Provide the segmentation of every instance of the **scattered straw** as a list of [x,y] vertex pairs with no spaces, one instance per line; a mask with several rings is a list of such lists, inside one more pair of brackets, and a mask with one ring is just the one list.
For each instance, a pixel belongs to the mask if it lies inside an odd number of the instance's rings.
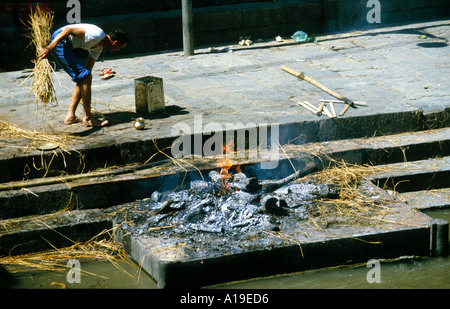
[[339,198],[335,199],[323,199],[321,203],[317,205],[316,211],[310,219],[310,222],[319,229],[324,229],[330,224],[361,226],[365,226],[378,225],[383,222],[383,217],[391,211],[385,204],[391,202],[380,197],[375,198],[360,188],[361,181],[369,181],[369,176],[374,174],[378,169],[377,167],[366,165],[349,164],[344,161],[332,161],[332,165],[308,177],[316,183],[321,183],[339,186],[340,190]]
[[[0,265],[2,265],[11,273],[20,273],[40,270],[41,271],[67,271],[69,267],[66,262],[71,259],[77,259],[81,261],[109,261],[116,267],[120,268],[116,261],[125,261],[126,255],[122,245],[111,238],[98,239],[106,234],[111,231],[105,231],[85,242],[77,242],[73,245],[69,247],[55,249],[42,252],[37,252],[21,255],[0,257]],[[89,273],[91,276],[96,274]]]
[[359,183],[363,179],[367,179],[368,176],[375,174],[377,167],[366,165],[349,164],[344,161],[333,161],[333,166],[331,166],[322,170],[318,173],[314,174],[313,178],[317,183],[321,183],[339,185],[343,189],[349,191],[357,188]]
[[29,37],[31,40],[30,46],[32,43],[36,49],[36,60],[32,62],[36,65],[35,66],[31,75],[33,78],[29,91],[34,93],[36,103],[40,102],[44,104],[44,108],[50,103],[57,102],[55,90],[53,83],[52,75],[53,69],[47,58],[41,59],[38,58],[39,52],[51,42],[51,29],[53,25],[53,13],[50,11],[47,12],[43,11],[37,6],[36,10],[31,12],[30,16]]
[[54,145],[62,149],[67,149],[68,145],[75,143],[79,140],[76,137],[63,134],[58,134],[41,131],[32,130],[21,128],[19,126],[4,119],[0,118],[0,137],[6,137],[16,139],[26,139],[30,141],[32,147],[36,147],[40,145],[45,143],[49,143]]
[[339,194],[339,198],[323,199],[316,206],[315,212],[310,216],[309,220],[317,229],[321,230],[326,228],[331,225],[370,226],[378,225],[387,222],[383,218],[393,210],[387,204],[391,203],[391,200],[372,196],[360,187],[363,182],[371,182],[371,176],[390,168],[386,166],[375,166],[367,164],[363,165],[349,163],[343,160],[337,160],[332,157],[332,148],[328,149],[324,144],[318,144],[311,143],[306,146],[286,145],[282,147],[290,157],[304,162],[319,161],[325,166],[319,171],[296,181],[302,182],[310,180],[316,183],[320,183],[337,186],[340,190]]

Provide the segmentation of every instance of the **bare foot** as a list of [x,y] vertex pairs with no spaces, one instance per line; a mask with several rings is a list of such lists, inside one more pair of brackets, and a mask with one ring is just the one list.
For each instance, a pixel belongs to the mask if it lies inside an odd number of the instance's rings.
[[87,126],[98,127],[102,127],[107,125],[108,124],[108,120],[101,120],[97,119],[93,118],[95,119],[83,119],[83,123]]
[[74,116],[67,116],[65,120],[64,121],[65,124],[68,125],[76,123],[82,122],[82,119],[78,117]]

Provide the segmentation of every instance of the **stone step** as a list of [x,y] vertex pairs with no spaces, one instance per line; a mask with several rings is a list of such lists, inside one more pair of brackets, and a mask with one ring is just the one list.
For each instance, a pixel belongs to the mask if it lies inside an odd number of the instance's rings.
[[324,142],[310,143],[294,147],[300,152],[303,148],[306,153],[319,151],[330,155],[336,160],[343,159],[346,161],[357,164],[364,164],[379,165],[419,160],[436,157],[442,157],[450,155],[450,126],[438,129],[412,132],[363,138],[356,138],[344,140],[332,140]]
[[372,181],[382,188],[393,190],[400,193],[406,192],[427,190],[432,189],[440,189],[450,187],[450,156],[445,156],[447,157],[390,164],[376,166],[381,170],[371,177]]
[[[190,179],[194,180],[199,177],[199,172],[193,168],[187,173],[183,170],[175,168],[164,175],[151,167],[131,165],[123,168],[105,170],[101,172],[63,177],[50,177],[39,181],[47,181],[47,185],[41,182],[12,182],[0,185],[0,218],[4,219],[32,215],[40,215],[66,209],[82,209],[103,208],[147,197],[155,190],[172,189],[180,183],[189,183]],[[348,162],[356,164],[382,164],[430,158],[437,155],[442,156],[448,155],[450,128],[441,129],[379,137],[334,141],[295,146],[295,150],[291,156],[295,157],[298,152],[314,149],[323,151],[336,160],[344,159]],[[248,175],[263,179],[275,179],[287,176],[292,173],[291,161],[281,154],[276,171],[278,175],[274,175],[272,170],[262,170],[255,161],[241,162],[241,170]],[[202,169],[202,174],[207,175],[212,166]],[[379,182],[387,182],[382,180],[384,176],[380,174]],[[425,159],[425,163],[432,162]]]
[[429,209],[442,208],[450,207],[450,188],[443,188],[441,189],[424,190],[422,191],[408,192],[397,194],[397,197],[402,201],[408,205],[419,210]]
[[[155,146],[155,142],[160,149],[169,149],[179,136],[161,137],[148,136],[121,142],[114,138],[102,136],[86,140],[79,145],[75,145],[63,155],[57,155],[52,151],[30,150],[27,154],[9,153],[7,148],[0,157],[0,182],[21,181],[24,177],[24,171],[27,171],[27,179],[56,176],[62,174],[78,174],[81,167],[86,173],[107,166],[117,166],[145,162],[149,157],[153,157],[152,161],[164,160],[168,158],[159,153]],[[439,152],[448,151],[449,135],[446,126],[448,122],[441,119],[448,119],[448,110],[431,114],[425,114],[409,111],[386,114],[368,115],[357,117],[317,120],[306,122],[295,122],[283,123],[279,125],[280,137],[279,144],[284,145],[297,138],[299,133],[307,127],[308,133],[307,139],[308,143],[347,140],[374,136],[382,132],[386,135],[393,135],[408,132],[412,134],[407,141],[400,144],[415,143],[413,137],[415,133],[430,128],[437,129],[444,128],[442,132],[430,137],[429,142],[434,144],[430,150]],[[240,138],[241,131],[226,132],[227,138],[230,133],[236,139]],[[424,135],[418,139],[418,145],[424,144],[428,137]],[[209,139],[211,134],[204,134],[202,138],[203,143]],[[375,163],[378,158],[367,158]],[[370,145],[362,143],[362,147],[371,147]],[[391,148],[395,148],[395,144],[391,143]],[[51,165],[51,170],[44,168]],[[194,133],[190,136],[194,140]],[[424,152],[431,152],[425,148]],[[401,149],[397,147],[397,153]]]
[[87,241],[100,234],[99,240],[109,235],[100,235],[105,231],[112,229],[112,219],[107,215],[114,211],[114,207],[107,210],[92,209],[90,210],[79,210],[58,212],[50,214],[0,220],[0,256],[17,255],[71,246],[78,242]]
[[[87,240],[100,233],[113,227],[112,215],[120,206],[103,209],[89,209],[60,212],[44,215],[14,218],[0,221],[0,255],[12,255],[45,250],[55,247],[69,246],[77,242]],[[356,251],[360,251],[360,245],[365,242],[383,239],[382,244],[389,239],[396,238],[391,245],[386,247],[385,257],[393,257],[404,254],[433,254],[434,250],[429,252],[430,243],[437,242],[430,237],[431,234],[428,223],[423,223],[421,227],[413,230],[409,228],[405,230],[400,229],[392,235],[392,231],[377,233],[361,234],[359,238],[364,240],[355,242],[353,250],[345,250],[341,253],[345,258],[337,262],[341,263]],[[424,180],[424,173],[434,174],[433,179],[439,178],[438,173],[448,172],[448,163],[449,157],[438,158],[404,163],[386,164],[386,170],[372,177],[377,180],[400,177],[405,174],[409,176],[421,174],[420,180]],[[165,257],[153,256],[159,263],[143,263],[143,268],[158,280],[158,287],[168,287],[180,278],[173,269],[174,265],[172,260],[166,262]],[[124,243],[126,247],[132,247],[131,254],[136,261],[144,261],[143,257],[133,255],[144,250],[152,250],[129,243],[142,241],[142,239],[124,239],[125,235],[115,235],[116,239]],[[316,243],[324,243],[320,248],[325,253],[335,242],[334,237],[332,240],[326,239],[320,242],[302,243],[302,250],[308,258],[316,249]],[[236,260],[234,255],[225,261],[221,258],[213,258],[208,260],[209,267],[215,271],[217,267],[223,267],[222,263]],[[407,242],[409,243],[407,251],[400,251],[393,253],[391,249]],[[292,250],[295,246],[283,244],[280,248],[281,256],[285,256],[285,250]],[[328,261],[324,264],[305,264],[309,267],[319,267],[334,265],[335,261]],[[105,182],[105,191],[97,191],[97,195],[103,196],[107,189],[111,190],[111,185],[115,182]],[[131,182],[124,180],[130,190],[132,190],[137,181],[143,181],[144,177]],[[419,234],[421,238],[421,250],[415,251],[418,247],[413,245]],[[354,237],[344,238],[338,240],[346,247],[348,241]],[[265,252],[267,261],[271,261],[273,257],[270,251]],[[124,187],[118,186],[115,194],[124,193]],[[183,271],[191,271],[187,264],[183,264]],[[172,181],[166,177],[162,176],[161,181]],[[239,279],[238,274],[233,274],[237,278],[231,277],[227,280]],[[212,282],[195,282],[199,285]],[[281,271],[294,271],[291,269],[284,269]],[[249,276],[254,276],[256,273],[250,272]],[[160,277],[154,275],[160,273],[164,274]],[[268,275],[265,273],[257,273],[261,275]],[[276,272],[281,270],[277,269],[272,271]],[[274,261],[279,261],[277,256]],[[115,199],[116,205],[119,201]]]

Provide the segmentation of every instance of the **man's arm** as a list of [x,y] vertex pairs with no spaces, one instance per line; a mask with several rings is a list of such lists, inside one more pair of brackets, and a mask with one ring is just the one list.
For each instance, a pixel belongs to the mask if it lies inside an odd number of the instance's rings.
[[48,46],[42,49],[39,53],[38,57],[41,59],[45,58],[56,46],[57,44],[65,38],[70,35],[84,39],[85,37],[85,28],[67,27],[60,32]]

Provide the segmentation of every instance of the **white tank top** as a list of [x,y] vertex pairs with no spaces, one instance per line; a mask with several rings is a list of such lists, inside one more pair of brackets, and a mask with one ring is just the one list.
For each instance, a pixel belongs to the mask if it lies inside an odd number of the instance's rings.
[[98,43],[106,37],[106,33],[102,29],[95,25],[89,24],[72,24],[62,28],[85,28],[85,38],[84,40],[80,38],[70,35],[68,37],[72,44],[72,48],[81,48],[87,50],[89,54],[93,59],[98,60],[99,57],[104,47],[100,46],[95,48],[91,48]]

